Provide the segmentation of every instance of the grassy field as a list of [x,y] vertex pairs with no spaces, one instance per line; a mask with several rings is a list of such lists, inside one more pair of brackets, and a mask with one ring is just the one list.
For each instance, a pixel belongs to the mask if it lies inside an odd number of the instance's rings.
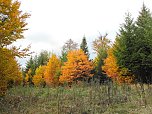
[[72,85],[72,87],[59,87],[51,88],[45,87],[47,88],[29,87],[16,87],[12,88],[8,91],[6,96],[4,98],[0,98],[0,114],[103,114],[152,114],[152,86],[150,85],[151,86],[144,85],[145,91],[141,91],[140,86],[138,85],[119,85],[110,83],[108,84],[103,85],[93,84],[88,84]]

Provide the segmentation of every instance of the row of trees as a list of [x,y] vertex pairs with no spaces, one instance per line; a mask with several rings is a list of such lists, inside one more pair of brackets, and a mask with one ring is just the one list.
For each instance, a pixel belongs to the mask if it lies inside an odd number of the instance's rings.
[[[71,39],[68,40],[64,45],[62,50],[62,54],[59,58],[58,56],[54,54],[50,54],[46,51],[42,51],[40,54],[35,56],[33,60],[32,56],[28,62],[27,60],[26,68],[22,71],[24,76],[24,84],[34,85],[38,86],[42,86],[49,85],[47,86],[53,85],[53,86],[65,83],[71,84],[74,81],[85,80],[94,75],[91,73],[93,69],[93,64],[91,60],[89,60],[89,54],[86,39],[87,38],[83,37],[82,42],[80,46],[80,49],[78,49],[78,44],[76,43]],[[40,62],[40,60],[42,61],[44,62]]]
[[[49,85],[47,86],[53,85],[53,86],[61,84],[66,83],[70,84],[75,81],[76,83],[83,80],[84,81],[88,81],[88,79],[98,79],[101,83],[108,79],[109,74],[105,74],[105,69],[103,66],[106,59],[108,55],[108,53],[107,53],[111,47],[111,43],[109,39],[106,39],[107,35],[103,36],[101,36],[93,42],[93,48],[95,52],[97,55],[95,59],[93,60],[89,60],[89,53],[87,44],[86,39],[87,38],[83,37],[82,42],[79,49],[78,48],[78,44],[76,43],[71,39],[70,39],[65,43],[63,47],[61,56],[58,57],[58,56],[54,54],[50,54],[46,51],[42,51],[39,55],[37,55],[33,58],[31,57],[28,62],[27,60],[26,68],[22,71],[24,75],[24,85],[31,85],[42,86]],[[125,82],[121,80],[128,80],[128,78],[122,77],[118,79],[120,83]],[[39,62],[40,60],[44,62]],[[112,70],[109,68],[108,68],[108,69]]]
[[[97,78],[101,83],[110,78],[114,81],[118,83],[131,83],[135,82],[150,83],[152,82],[152,28],[152,17],[149,9],[147,9],[144,4],[136,21],[131,18],[131,14],[126,14],[125,22],[121,26],[118,34],[114,43],[112,45],[111,41],[107,38],[107,34],[98,38],[93,41],[93,49],[97,56],[96,56],[94,60],[89,60],[89,54],[87,45],[86,38],[84,37],[80,46],[80,49],[78,49],[78,44],[71,39],[67,41],[63,47],[62,52],[62,56],[58,57],[54,54],[51,55],[51,58],[46,60],[45,64],[39,64],[40,67],[34,67],[34,69],[28,69],[33,67],[27,67],[26,73],[28,77],[28,82],[36,84],[34,83],[42,82],[48,85],[54,85],[65,82],[69,83],[80,80],[85,80],[90,77]],[[39,72],[41,75],[40,77]],[[34,60],[37,61],[39,60]]]

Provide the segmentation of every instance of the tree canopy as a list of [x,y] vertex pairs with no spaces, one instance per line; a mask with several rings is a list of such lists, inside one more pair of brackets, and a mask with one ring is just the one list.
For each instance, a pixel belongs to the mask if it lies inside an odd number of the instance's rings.
[[19,1],[7,0],[0,0],[0,6],[1,10],[0,15],[0,48],[5,47],[13,43],[14,42],[18,39],[20,39],[24,37],[23,34],[24,31],[28,29],[25,28],[27,24],[25,21],[30,15],[27,13],[22,13],[22,11],[20,9],[20,3]]
[[67,56],[67,61],[63,67],[62,65],[61,71],[60,82],[62,83],[67,82],[69,83],[75,81],[81,80],[85,80],[89,77],[92,77],[93,75],[92,73],[91,75],[91,70],[93,70],[93,68],[92,64],[88,59],[87,55],[81,50],[72,50],[74,51],[70,51]]

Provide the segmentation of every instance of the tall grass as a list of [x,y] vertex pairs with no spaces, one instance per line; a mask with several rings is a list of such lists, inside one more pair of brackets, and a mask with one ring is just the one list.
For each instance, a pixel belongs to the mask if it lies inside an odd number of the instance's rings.
[[[151,85],[149,86],[144,85],[144,99],[143,101],[143,93],[139,85],[126,85],[128,84],[119,85],[109,82],[106,83],[101,85],[97,83],[92,83],[87,84],[89,83],[73,84],[71,88],[66,86],[64,87],[58,87],[52,88],[48,87],[44,88],[38,87],[20,87],[22,86],[15,87],[10,89],[5,97],[1,98],[0,99],[0,113],[3,114],[103,114],[101,113],[110,114],[108,113],[115,114],[126,114],[131,113],[136,114],[150,114],[152,111],[152,89]],[[144,102],[145,99],[147,103],[146,105]]]

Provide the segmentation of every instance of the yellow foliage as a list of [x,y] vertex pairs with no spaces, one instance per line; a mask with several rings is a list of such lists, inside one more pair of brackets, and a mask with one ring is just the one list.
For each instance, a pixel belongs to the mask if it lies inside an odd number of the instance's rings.
[[29,77],[28,73],[27,75],[26,73],[25,80],[26,85],[28,85]]
[[32,79],[32,75],[31,74],[32,70],[30,68],[26,74],[25,81],[26,85],[29,85],[30,80]]
[[35,86],[40,86],[44,85],[45,81],[44,83],[44,74],[46,66],[40,66],[36,69],[36,73],[33,78],[33,82]]
[[16,0],[15,1],[13,0],[0,0],[0,16],[1,14],[0,23],[0,33],[3,33],[1,34],[0,35],[0,39],[1,43],[0,44],[0,48],[4,47],[11,44],[18,39],[24,38],[23,37],[23,31],[27,30],[25,28],[25,26],[28,24],[24,21],[29,17],[29,14],[21,12],[20,9],[20,2]]
[[54,54],[52,54],[51,58],[50,58],[48,63],[47,64],[44,75],[44,79],[45,81],[48,86],[52,85],[56,85],[59,84],[59,76],[57,74],[59,70],[60,72],[61,66],[61,62],[59,58]]
[[33,80],[34,85],[37,86],[42,86],[44,83],[44,78],[40,75],[34,75]]
[[67,63],[66,61],[63,67],[62,65],[61,71],[60,82],[62,83],[66,82],[70,83],[75,80],[80,80],[90,77],[94,76],[91,73],[92,68],[93,70],[93,66],[92,64],[88,59],[87,55],[81,50],[72,50],[74,51],[70,51],[67,56]]
[[5,95],[7,90],[7,80],[2,78],[0,80],[0,97]]
[[129,72],[127,68],[123,68],[120,70],[120,74],[118,78],[117,79],[119,83],[128,83],[129,84],[134,82],[134,80],[135,76],[131,73]]
[[16,84],[16,85],[21,83],[22,79],[22,78],[19,66],[17,63],[17,61],[16,61],[14,56],[12,54],[10,50],[4,48],[0,48],[0,96],[5,94],[5,93],[7,89],[7,87],[11,86]]

